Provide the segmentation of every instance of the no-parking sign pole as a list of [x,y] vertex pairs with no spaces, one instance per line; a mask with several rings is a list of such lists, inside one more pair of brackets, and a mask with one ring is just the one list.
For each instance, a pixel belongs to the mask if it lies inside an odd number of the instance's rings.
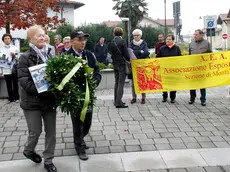
[[213,29],[215,33],[215,29],[217,25],[217,17],[216,15],[212,15],[210,16],[204,16],[204,28],[206,28],[206,30],[207,34],[209,30],[210,35],[209,33],[210,39],[210,43],[212,48],[212,29]]

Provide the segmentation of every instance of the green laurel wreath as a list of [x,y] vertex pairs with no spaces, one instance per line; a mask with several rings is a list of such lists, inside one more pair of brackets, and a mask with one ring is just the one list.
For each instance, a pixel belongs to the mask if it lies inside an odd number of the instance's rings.
[[96,86],[96,82],[93,76],[93,69],[88,66],[86,61],[81,58],[82,57],[77,57],[71,54],[65,54],[63,55],[59,55],[54,58],[49,59],[47,62],[46,72],[48,83],[49,81],[49,87],[48,91],[52,92],[55,96],[57,105],[59,106],[62,112],[69,114],[74,115],[78,117],[84,122],[86,111],[90,111],[95,104],[96,99],[95,94]]

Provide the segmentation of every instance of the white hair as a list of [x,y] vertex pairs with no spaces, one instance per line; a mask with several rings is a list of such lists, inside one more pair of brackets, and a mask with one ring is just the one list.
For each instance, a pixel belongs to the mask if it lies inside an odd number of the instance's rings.
[[72,38],[69,36],[67,36],[63,38],[63,42],[66,40],[70,40]]
[[136,30],[133,30],[132,34],[134,35],[134,33],[138,32],[138,34],[142,36],[142,30],[138,29],[134,29]]

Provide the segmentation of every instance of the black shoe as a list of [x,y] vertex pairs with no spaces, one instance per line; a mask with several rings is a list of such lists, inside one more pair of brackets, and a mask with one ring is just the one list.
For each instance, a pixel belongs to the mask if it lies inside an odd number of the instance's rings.
[[44,168],[49,172],[57,172],[57,168],[55,167],[53,163],[51,164],[44,164]]
[[166,100],[168,99],[163,99],[162,101],[163,103],[168,101]]
[[89,157],[88,157],[86,153],[79,153],[78,155],[80,159],[84,161],[88,160]]
[[171,100],[171,103],[175,103],[175,100]]
[[190,99],[189,104],[193,104],[195,101],[196,100],[191,100]]
[[202,107],[203,106],[206,106],[206,102],[201,102]]
[[124,105],[120,106],[116,106],[116,108],[128,108],[128,106]]
[[132,104],[136,103],[136,98],[133,98],[130,103]]
[[[123,105],[127,104],[123,102]],[[115,104],[114,102],[114,106],[117,106]]]
[[34,152],[32,152],[28,154],[24,153],[26,152],[24,150],[23,154],[25,157],[31,160],[36,163],[41,163],[42,159],[40,155]]

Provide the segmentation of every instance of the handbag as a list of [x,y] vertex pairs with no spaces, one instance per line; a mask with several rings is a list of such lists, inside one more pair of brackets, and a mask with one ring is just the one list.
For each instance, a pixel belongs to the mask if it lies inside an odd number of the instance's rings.
[[120,50],[117,45],[116,41],[114,39],[114,43],[117,49],[122,56],[122,57],[125,61],[125,71],[127,75],[131,75],[132,73],[131,62],[126,60],[124,56],[122,54]]
[[12,69],[12,74],[17,74],[18,65],[18,61],[15,57],[13,60]]

